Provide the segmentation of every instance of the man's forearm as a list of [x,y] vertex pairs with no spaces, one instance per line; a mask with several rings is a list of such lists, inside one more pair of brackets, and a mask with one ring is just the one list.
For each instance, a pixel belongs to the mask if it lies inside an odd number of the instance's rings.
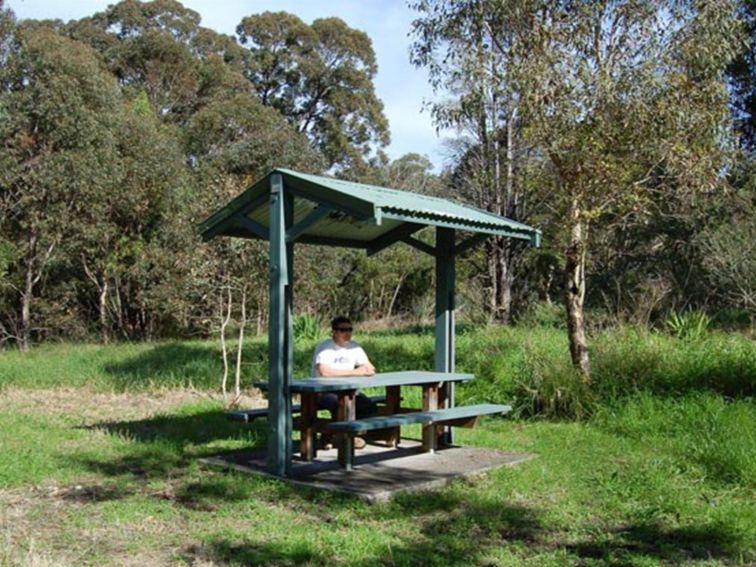
[[349,370],[343,370],[339,369],[323,364],[319,364],[318,367],[321,377],[351,377],[363,375],[363,374],[357,371],[357,368]]

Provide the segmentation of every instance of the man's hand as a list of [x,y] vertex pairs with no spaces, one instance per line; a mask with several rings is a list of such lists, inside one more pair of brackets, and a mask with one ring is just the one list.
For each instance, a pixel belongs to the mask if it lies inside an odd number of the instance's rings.
[[363,365],[358,367],[354,369],[355,375],[362,376],[370,376],[375,374],[375,368],[371,363],[367,363]]

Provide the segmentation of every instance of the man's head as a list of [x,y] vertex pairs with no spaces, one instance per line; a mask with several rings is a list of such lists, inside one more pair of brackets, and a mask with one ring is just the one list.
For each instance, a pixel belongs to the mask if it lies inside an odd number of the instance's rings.
[[334,341],[340,346],[346,343],[351,339],[353,328],[351,320],[347,317],[341,316],[336,316],[331,322],[332,336]]

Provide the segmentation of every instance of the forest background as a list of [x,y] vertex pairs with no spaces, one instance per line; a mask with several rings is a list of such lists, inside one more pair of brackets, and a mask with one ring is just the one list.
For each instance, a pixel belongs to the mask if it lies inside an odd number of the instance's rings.
[[[413,64],[427,69],[440,98],[430,108],[437,125],[456,133],[447,146],[452,159],[440,174],[426,157],[412,153],[391,161],[384,153],[390,130],[373,83],[377,70],[370,37],[335,17],[306,23],[290,13],[252,14],[240,21],[233,38],[202,27],[200,15],[172,0],[122,1],[95,15],[70,22],[18,20],[0,1],[0,311],[0,345],[27,350],[31,344],[54,340],[103,341],[210,336],[218,330],[230,303],[234,321],[244,316],[259,335],[267,322],[267,248],[265,242],[222,239],[202,244],[197,224],[275,166],[452,198],[542,228],[544,245],[540,250],[494,237],[458,261],[459,319],[477,324],[537,320],[569,329],[574,365],[589,375],[584,332],[626,320],[646,326],[673,324],[693,310],[725,326],[752,326],[756,301],[756,160],[755,2],[532,2],[412,1],[417,16],[408,45]],[[383,327],[428,321],[433,315],[433,260],[401,244],[370,258],[362,252],[302,245],[296,251],[296,309],[301,321],[325,320],[337,312]]]

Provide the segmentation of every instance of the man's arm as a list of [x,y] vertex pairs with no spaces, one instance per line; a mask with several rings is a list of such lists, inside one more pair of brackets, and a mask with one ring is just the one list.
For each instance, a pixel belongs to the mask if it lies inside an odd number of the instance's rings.
[[368,376],[375,373],[375,368],[369,363],[364,364],[353,369],[345,370],[341,370],[324,363],[320,363],[316,365],[320,375],[323,377],[343,377],[364,376]]

